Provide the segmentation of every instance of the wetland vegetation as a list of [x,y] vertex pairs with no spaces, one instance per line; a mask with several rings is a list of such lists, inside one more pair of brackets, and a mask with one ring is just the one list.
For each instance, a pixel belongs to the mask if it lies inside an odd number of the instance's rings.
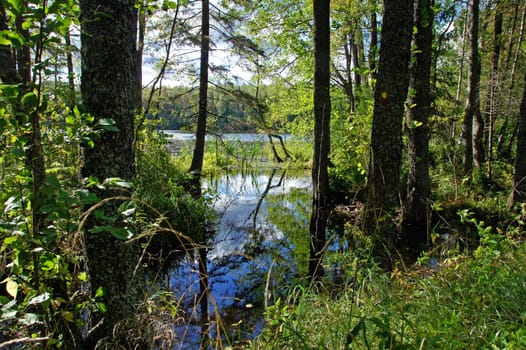
[[0,15],[0,349],[526,349],[526,247],[524,243],[526,212],[526,3],[519,1],[342,0],[260,1],[55,0],[43,1],[1,0]]

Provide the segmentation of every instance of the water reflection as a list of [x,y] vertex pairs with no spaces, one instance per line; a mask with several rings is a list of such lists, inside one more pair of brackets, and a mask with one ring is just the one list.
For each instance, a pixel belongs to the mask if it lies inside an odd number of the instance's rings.
[[[246,174],[229,174],[219,177],[203,179],[203,192],[214,196],[214,207],[218,214],[215,234],[208,243],[206,262],[208,272],[209,316],[203,315],[198,298],[200,294],[199,259],[197,254],[182,261],[169,275],[170,287],[181,299],[183,308],[186,312],[186,325],[176,328],[181,349],[198,349],[201,341],[200,336],[204,323],[211,342],[221,334],[231,337],[252,338],[260,332],[262,325],[262,308],[267,298],[271,300],[279,294],[284,285],[283,281],[288,280],[303,272],[308,258],[308,231],[311,181],[308,173],[290,174],[281,169],[272,169],[265,172]],[[272,265],[271,278],[266,278]]]

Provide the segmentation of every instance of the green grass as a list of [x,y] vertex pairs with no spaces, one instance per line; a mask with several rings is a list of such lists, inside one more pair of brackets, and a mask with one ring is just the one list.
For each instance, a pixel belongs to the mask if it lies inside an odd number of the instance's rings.
[[443,262],[439,272],[422,266],[406,273],[397,272],[390,274],[371,268],[363,268],[356,273],[357,279],[352,288],[347,288],[336,297],[320,290],[296,288],[285,301],[279,301],[267,310],[267,325],[258,339],[253,342],[252,349],[526,349],[526,245],[499,235],[489,234],[482,239],[482,244],[470,257],[459,255]]

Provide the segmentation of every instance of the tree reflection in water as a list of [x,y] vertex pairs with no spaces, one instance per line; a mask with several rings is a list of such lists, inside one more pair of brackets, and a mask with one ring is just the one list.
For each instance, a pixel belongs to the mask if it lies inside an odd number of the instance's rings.
[[[269,169],[266,173],[236,174],[226,174],[219,177],[202,179],[203,195],[214,195],[214,208],[218,214],[214,233],[194,256],[183,259],[169,274],[171,289],[181,300],[181,305],[187,314],[185,324],[175,328],[182,349],[197,349],[207,343],[218,341],[240,341],[254,338],[260,331],[263,324],[263,304],[270,304],[286,291],[286,287],[294,277],[305,276],[308,259],[308,229],[310,210],[311,180],[306,172],[292,174],[281,169]],[[268,276],[271,265],[272,273]],[[265,296],[265,286],[268,292]]]

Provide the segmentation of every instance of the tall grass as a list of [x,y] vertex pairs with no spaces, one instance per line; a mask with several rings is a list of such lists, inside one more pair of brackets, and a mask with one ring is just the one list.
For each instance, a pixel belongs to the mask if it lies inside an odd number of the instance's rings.
[[279,301],[267,310],[267,325],[258,339],[251,344],[253,349],[488,349],[526,349],[526,246],[522,243],[497,235],[488,234],[472,257],[460,256],[443,262],[439,270],[422,266],[406,273],[395,273],[391,275],[372,268],[362,268],[352,286],[345,289],[337,297],[312,289],[297,288],[292,291],[288,300]]

